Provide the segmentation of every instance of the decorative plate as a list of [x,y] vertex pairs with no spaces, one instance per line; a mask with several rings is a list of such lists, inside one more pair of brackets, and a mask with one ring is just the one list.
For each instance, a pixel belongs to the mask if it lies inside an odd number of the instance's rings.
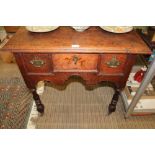
[[60,26],[26,26],[26,28],[28,31],[35,32],[47,32],[52,31],[58,28]]
[[89,28],[89,26],[72,26],[72,28],[79,32],[83,32],[85,30]]
[[100,26],[102,29],[110,32],[117,33],[125,33],[129,32],[133,30],[133,27],[131,26]]

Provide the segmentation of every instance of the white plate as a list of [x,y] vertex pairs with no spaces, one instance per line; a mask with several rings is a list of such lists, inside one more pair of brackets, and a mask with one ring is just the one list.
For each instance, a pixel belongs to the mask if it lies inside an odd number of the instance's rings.
[[125,33],[129,32],[133,30],[133,27],[131,26],[99,26],[104,30],[105,30],[109,32],[118,33]]
[[84,32],[83,31],[89,28],[89,26],[72,26],[72,29],[73,27],[76,31],[80,32]]
[[28,31],[35,32],[47,32],[52,31],[58,28],[60,26],[26,26],[26,28]]

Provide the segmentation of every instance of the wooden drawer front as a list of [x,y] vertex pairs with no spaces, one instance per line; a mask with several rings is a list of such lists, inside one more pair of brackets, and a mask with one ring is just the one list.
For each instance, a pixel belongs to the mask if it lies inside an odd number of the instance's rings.
[[125,66],[127,59],[127,55],[123,54],[105,54],[103,55],[102,55],[101,59],[101,63],[100,70],[102,74],[116,75],[123,74],[124,72]]
[[61,72],[62,70],[62,72],[66,71],[75,72],[79,71],[78,72],[88,71],[89,72],[95,71],[96,73],[97,71],[98,55],[96,54],[55,54],[52,56],[53,62],[53,68],[56,73],[56,71]]
[[46,73],[50,72],[50,66],[49,61],[48,54],[23,54],[23,57],[24,65],[26,69],[27,73]]

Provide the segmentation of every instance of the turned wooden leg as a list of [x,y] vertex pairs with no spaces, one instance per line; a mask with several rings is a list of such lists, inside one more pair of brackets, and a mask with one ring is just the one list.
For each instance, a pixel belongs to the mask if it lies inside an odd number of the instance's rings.
[[35,101],[37,107],[37,111],[41,113],[42,115],[44,112],[44,106],[41,102],[40,98],[36,91],[36,89],[34,89],[32,90],[33,98]]
[[113,95],[111,103],[109,105],[108,110],[108,114],[112,114],[110,113],[115,112],[117,103],[119,98],[120,90],[118,89],[116,89],[114,95]]

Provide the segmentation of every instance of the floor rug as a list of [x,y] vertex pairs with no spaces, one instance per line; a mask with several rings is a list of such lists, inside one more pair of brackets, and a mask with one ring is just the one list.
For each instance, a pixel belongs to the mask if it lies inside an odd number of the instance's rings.
[[80,82],[72,80],[72,82],[68,84],[65,90],[61,90],[57,89],[53,86],[46,86],[45,91],[41,97],[42,102],[45,106],[45,112],[43,116],[38,118],[36,122],[36,128],[43,129],[47,128],[56,129],[137,129],[141,128],[142,129],[155,128],[155,115],[145,116],[133,116],[127,119],[124,118],[125,111],[123,103],[120,96],[117,106],[116,112],[108,116],[107,113],[109,104],[113,95],[114,91],[111,87],[101,85],[97,87],[93,90],[86,90],[84,86]]
[[26,128],[28,120],[32,105],[32,96],[30,92],[28,90],[21,78],[14,78],[6,79],[2,78],[1,80],[0,78],[0,128],[3,129],[22,129]]

